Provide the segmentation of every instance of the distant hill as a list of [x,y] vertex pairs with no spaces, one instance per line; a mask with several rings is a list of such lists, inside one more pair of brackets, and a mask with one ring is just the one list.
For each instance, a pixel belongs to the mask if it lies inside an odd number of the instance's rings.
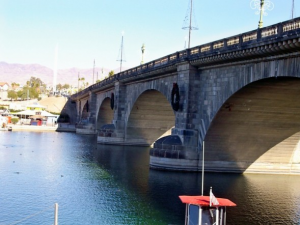
[[[46,84],[51,86],[53,82],[53,70],[47,67],[37,64],[12,64],[4,62],[0,62],[0,82],[6,82],[10,84],[13,82],[23,85],[31,78],[29,77],[35,77],[40,79]],[[57,71],[57,84],[69,84],[77,87],[78,83],[78,72],[80,77],[84,77],[86,82],[91,84],[93,80],[93,68],[86,69],[74,68],[68,69],[62,69]],[[97,78],[97,71],[98,73],[98,79],[102,79],[102,68],[96,67],[94,77],[95,82]],[[103,76],[107,76],[110,70],[111,69],[103,68]],[[118,71],[118,68],[113,71]]]

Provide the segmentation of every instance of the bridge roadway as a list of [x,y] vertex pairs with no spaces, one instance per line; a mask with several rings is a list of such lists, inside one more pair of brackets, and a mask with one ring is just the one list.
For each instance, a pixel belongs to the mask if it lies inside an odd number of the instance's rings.
[[[150,152],[150,168],[162,169],[194,171],[201,171],[203,141],[205,141],[205,171],[300,174],[300,56],[300,17],[287,21],[174,53],[150,62],[117,74],[87,88],[71,97],[63,112],[71,117],[71,122],[77,123],[76,133],[97,134],[97,142],[103,144],[136,145],[152,145]],[[179,103],[178,106],[172,97],[176,98],[178,93]],[[176,87],[180,88],[178,92],[174,91]]]

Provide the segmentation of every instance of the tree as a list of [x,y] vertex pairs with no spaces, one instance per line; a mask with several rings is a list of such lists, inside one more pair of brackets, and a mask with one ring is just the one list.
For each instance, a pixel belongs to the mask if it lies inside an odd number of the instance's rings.
[[56,90],[60,91],[60,89],[61,91],[63,86],[61,84],[57,84],[56,86]]
[[114,75],[114,71],[112,71],[114,70],[110,71],[108,75],[109,75],[109,77],[113,76]]
[[12,84],[11,82],[11,87],[14,89],[20,86],[20,84],[13,82]]
[[65,84],[61,87],[64,89],[69,89],[70,87],[70,85],[69,84]]
[[9,90],[7,94],[7,97],[13,99],[17,99],[18,96],[16,92],[12,90]]

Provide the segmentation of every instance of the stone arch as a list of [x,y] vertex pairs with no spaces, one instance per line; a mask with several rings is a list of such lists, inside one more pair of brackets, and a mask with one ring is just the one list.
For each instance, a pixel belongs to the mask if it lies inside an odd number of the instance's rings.
[[127,96],[130,96],[130,98],[127,97],[126,112],[125,122],[127,123],[128,119],[129,119],[130,113],[135,103],[142,93],[148,90],[155,90],[163,94],[171,106],[171,91],[173,86],[173,82],[177,81],[177,73],[172,76],[171,75],[168,77],[159,79],[146,82],[133,84],[127,87],[127,90],[131,90],[130,91],[130,93],[127,91]]
[[204,140],[205,135],[212,121],[225,102],[234,94],[246,86],[254,82],[268,78],[287,77],[300,77],[300,58],[290,58],[286,59],[279,59],[254,63],[237,65],[232,65],[225,67],[220,67],[211,69],[207,69],[199,72],[201,85],[202,89],[207,90],[202,92],[198,105],[199,105],[198,112],[205,112],[202,116],[203,123],[199,127],[201,134],[200,141]]
[[111,100],[110,97],[105,97],[100,106],[98,111],[97,118],[97,129],[99,129],[104,125],[108,124],[112,124],[112,122],[114,115],[114,111],[111,109],[110,104]]
[[81,119],[84,120],[88,119],[89,113],[89,101],[87,100],[84,105],[82,109]]
[[136,98],[128,116],[126,127],[126,139],[131,140],[137,144],[150,145],[156,140],[161,137],[170,134],[172,128],[175,124],[175,116],[170,103],[166,97],[162,93],[158,91],[153,89],[149,89],[144,91]]
[[291,171],[299,171],[300,166],[300,97],[300,79],[295,77],[272,77],[258,80],[245,86],[232,95],[224,102],[211,123],[205,138],[206,159],[207,169],[210,170],[222,171],[226,167],[226,171],[235,172],[272,172],[291,173]]

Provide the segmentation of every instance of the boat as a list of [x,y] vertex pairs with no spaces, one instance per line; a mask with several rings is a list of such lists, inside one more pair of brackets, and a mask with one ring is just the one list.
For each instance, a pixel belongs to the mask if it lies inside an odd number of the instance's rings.
[[229,199],[221,198],[216,198],[212,193],[212,189],[210,189],[210,196],[187,196],[183,195],[179,197],[182,203],[186,204],[185,221],[185,225],[226,225],[226,207],[232,207],[237,205]]
[[202,151],[203,155],[202,156],[202,188],[200,196],[191,196],[183,195],[179,196],[182,203],[186,204],[185,217],[185,225],[226,225],[226,207],[233,207],[237,205],[229,199],[221,198],[216,198],[212,191],[212,187],[210,187],[210,192],[209,196],[203,196],[204,184],[204,146],[205,144],[203,140],[202,146],[203,150]]

